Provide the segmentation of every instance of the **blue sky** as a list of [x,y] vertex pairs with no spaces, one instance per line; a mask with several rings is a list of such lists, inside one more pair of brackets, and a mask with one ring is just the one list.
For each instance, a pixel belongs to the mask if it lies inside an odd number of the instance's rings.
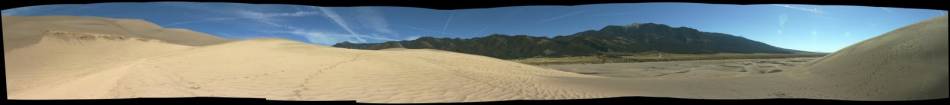
[[493,33],[506,34],[523,34],[535,36],[550,36],[567,35],[587,30],[596,30],[608,25],[625,25],[635,23],[657,23],[670,25],[676,27],[691,27],[702,31],[732,34],[780,47],[808,51],[831,52],[900,27],[938,16],[946,15],[946,11],[938,10],[891,8],[856,6],[800,5],[771,4],[761,5],[740,5],[677,3],[602,4],[573,6],[526,6],[457,10],[435,10],[422,8],[369,6],[363,7],[320,7],[300,5],[269,4],[214,3],[165,2],[154,2],[150,3],[111,3],[32,6],[2,10],[4,16],[32,16],[55,15],[90,16],[143,19],[166,27],[190,29],[232,39],[243,39],[267,37],[275,37],[291,39],[315,44],[328,45],[344,41],[364,43],[414,39],[423,36],[469,38],[489,35]]

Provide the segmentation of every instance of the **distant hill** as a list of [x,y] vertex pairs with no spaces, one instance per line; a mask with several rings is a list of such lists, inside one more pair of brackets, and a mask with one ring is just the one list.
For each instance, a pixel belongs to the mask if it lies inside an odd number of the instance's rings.
[[332,45],[336,47],[362,49],[406,48],[411,49],[435,49],[481,55],[505,59],[512,59],[534,57],[588,56],[595,55],[625,54],[650,51],[655,51],[671,53],[701,54],[710,53],[798,53],[803,51],[779,48],[767,44],[728,34],[708,32],[704,32],[686,27],[672,27],[663,24],[649,23],[638,23],[624,26],[611,25],[598,30],[589,30],[569,35],[550,38],[524,35],[514,35],[494,34],[483,37],[477,37],[468,39],[450,38],[421,37],[415,40],[405,41],[392,41],[381,43],[359,43],[343,42]]

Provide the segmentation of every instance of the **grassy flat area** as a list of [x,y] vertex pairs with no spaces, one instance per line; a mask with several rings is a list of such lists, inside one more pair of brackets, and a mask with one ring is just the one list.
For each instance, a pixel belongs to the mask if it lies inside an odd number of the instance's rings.
[[748,54],[734,53],[701,54],[686,54],[664,53],[649,52],[645,53],[628,54],[619,56],[608,57],[600,56],[586,56],[564,57],[558,57],[554,58],[550,57],[544,57],[520,59],[512,59],[511,61],[527,64],[536,65],[563,64],[588,64],[611,63],[647,62],[670,61],[700,60],[710,60],[733,59],[758,59],[781,58],[808,57],[820,57],[826,55],[825,53],[812,53],[790,54],[777,54],[755,53]]

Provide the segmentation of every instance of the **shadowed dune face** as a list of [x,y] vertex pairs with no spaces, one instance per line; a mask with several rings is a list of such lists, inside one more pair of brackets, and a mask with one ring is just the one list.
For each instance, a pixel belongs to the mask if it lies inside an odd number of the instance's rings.
[[[636,79],[603,77],[564,72],[487,57],[446,51],[417,49],[379,50],[356,50],[313,45],[281,39],[258,39],[225,42],[201,46],[182,44],[192,40],[171,40],[154,37],[126,35],[131,33],[112,25],[97,25],[108,20],[88,17],[37,17],[41,22],[29,20],[34,18],[4,18],[4,32],[5,64],[8,98],[13,99],[91,99],[147,97],[192,97],[199,96],[267,98],[277,100],[356,100],[362,102],[456,102],[531,99],[568,99],[622,96],[643,96],[718,99],[794,98],[865,100],[905,100],[947,98],[947,16],[909,26],[852,46],[795,70],[734,78],[672,79]],[[121,27],[140,26],[144,30],[156,27],[141,23],[133,22]],[[35,42],[11,42],[21,44],[8,47],[8,41],[24,40],[36,37]],[[60,29],[51,33],[46,30]]]

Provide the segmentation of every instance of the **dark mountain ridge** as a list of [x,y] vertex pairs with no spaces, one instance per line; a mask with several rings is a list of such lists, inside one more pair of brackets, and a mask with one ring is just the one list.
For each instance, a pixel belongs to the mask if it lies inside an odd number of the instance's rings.
[[548,37],[542,37],[523,35],[514,35],[494,34],[482,37],[477,37],[465,39],[457,38],[445,38],[421,37],[415,40],[401,41],[390,41],[382,43],[364,43],[360,44],[348,42],[343,42],[332,45],[336,47],[362,49],[406,48],[411,49],[435,49],[480,55],[504,59],[512,59],[534,57],[586,56],[612,54],[625,54],[652,51],[671,53],[702,54],[721,53],[798,53],[802,51],[780,48],[763,43],[732,35],[720,33],[704,32],[686,27],[671,27],[666,25],[653,23],[638,23],[624,26],[610,25],[598,30],[590,30],[564,36]]

